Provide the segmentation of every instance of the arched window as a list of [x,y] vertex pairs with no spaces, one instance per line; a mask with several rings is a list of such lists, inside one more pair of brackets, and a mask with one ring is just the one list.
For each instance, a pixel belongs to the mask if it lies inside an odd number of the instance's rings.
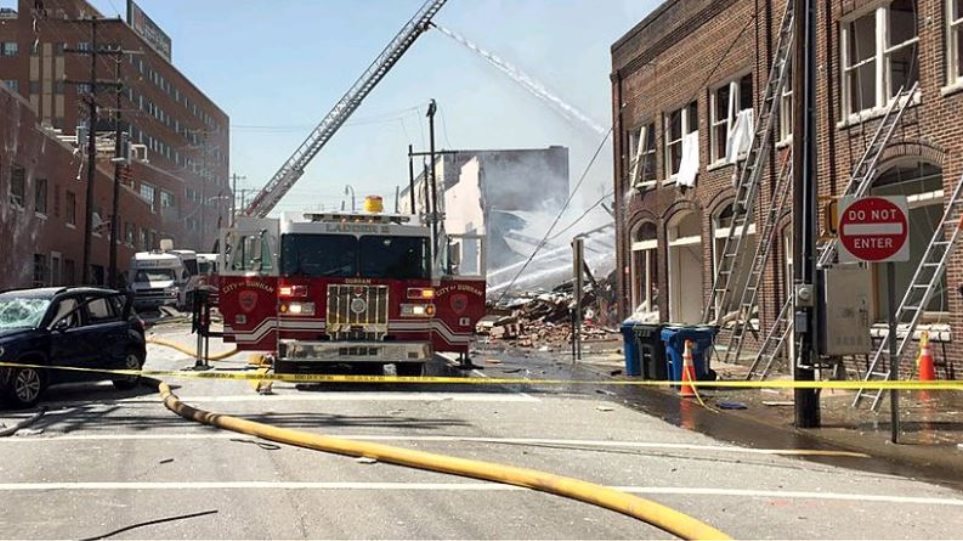
[[[730,311],[737,308],[749,279],[749,272],[756,249],[756,224],[752,222],[752,215],[750,215],[750,222],[747,229],[746,237],[741,243],[736,261],[733,267],[732,279],[729,288],[731,292],[729,306],[725,311]],[[730,203],[720,207],[713,216],[712,223],[713,242],[712,246],[713,264],[713,280],[717,276],[728,236],[734,219],[734,205]],[[742,232],[736,229],[732,242],[737,242]]]
[[678,323],[697,323],[701,321],[704,301],[703,290],[703,254],[702,227],[700,215],[692,210],[675,215],[668,228],[668,254],[669,320]]
[[[897,290],[897,304],[902,298],[902,292],[906,291],[938,227],[944,211],[943,173],[940,167],[914,158],[900,162],[883,172],[873,183],[872,194],[881,196],[894,195],[906,195],[909,209],[910,260],[895,265],[895,278]],[[886,286],[887,282],[886,265],[877,263],[874,267],[875,281],[875,320],[879,322],[886,320],[888,308]],[[948,310],[945,271],[939,284],[926,308],[928,319],[936,319]]]
[[631,251],[631,295],[633,311],[641,318],[647,321],[658,321],[658,308],[659,304],[658,285],[658,257],[657,226],[651,222],[642,222],[633,229]]

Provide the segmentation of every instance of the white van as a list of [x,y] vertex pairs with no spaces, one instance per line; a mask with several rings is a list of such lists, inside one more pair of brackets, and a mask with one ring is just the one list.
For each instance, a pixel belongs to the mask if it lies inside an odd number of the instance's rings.
[[150,308],[155,309],[161,306],[177,306],[182,304],[182,293],[185,286],[190,277],[181,258],[173,253],[156,252],[139,252],[132,257],[128,273],[128,280],[129,286],[134,295],[134,306],[138,309]]

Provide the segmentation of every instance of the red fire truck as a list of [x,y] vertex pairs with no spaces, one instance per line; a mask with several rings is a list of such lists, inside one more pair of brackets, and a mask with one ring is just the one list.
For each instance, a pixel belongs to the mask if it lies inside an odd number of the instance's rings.
[[418,375],[434,352],[454,352],[468,359],[469,345],[476,323],[485,313],[485,263],[484,238],[476,235],[440,235],[433,243],[431,229],[415,216],[385,214],[380,212],[286,213],[280,219],[240,217],[233,228],[221,230],[219,262],[219,308],[224,320],[224,338],[242,350],[269,352],[278,373],[321,372],[335,365],[395,366],[399,375]]

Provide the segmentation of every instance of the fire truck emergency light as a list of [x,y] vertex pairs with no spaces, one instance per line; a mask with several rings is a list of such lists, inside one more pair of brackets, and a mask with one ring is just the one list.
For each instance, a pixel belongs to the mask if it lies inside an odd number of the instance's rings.
[[383,198],[379,196],[367,196],[364,201],[363,208],[365,212],[372,213],[379,213],[383,212],[384,208],[383,203]]
[[435,295],[434,289],[430,288],[407,288],[407,297],[410,299],[434,299]]
[[280,287],[278,291],[280,297],[306,297],[308,293],[308,287],[305,285],[294,285],[292,286],[284,286]]

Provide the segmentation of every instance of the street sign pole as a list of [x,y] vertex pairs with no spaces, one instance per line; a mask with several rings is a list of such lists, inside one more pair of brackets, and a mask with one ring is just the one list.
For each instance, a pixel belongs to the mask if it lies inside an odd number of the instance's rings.
[[[839,254],[841,262],[854,261],[873,263],[886,263],[887,282],[888,326],[887,340],[889,352],[888,359],[888,381],[899,380],[898,346],[897,341],[897,304],[895,262],[904,262],[910,260],[909,223],[906,197],[871,197],[858,198],[843,198],[842,208],[837,229],[841,247]],[[900,430],[899,391],[893,388],[890,392],[891,422],[891,443],[898,443]]]
[[[889,365],[889,380],[894,381],[898,380],[898,367],[893,364],[897,356],[897,336],[896,305],[895,263],[889,261],[886,267],[887,271],[888,321]],[[891,443],[899,443],[900,422],[899,405],[899,391],[895,388],[890,391],[891,425]]]

